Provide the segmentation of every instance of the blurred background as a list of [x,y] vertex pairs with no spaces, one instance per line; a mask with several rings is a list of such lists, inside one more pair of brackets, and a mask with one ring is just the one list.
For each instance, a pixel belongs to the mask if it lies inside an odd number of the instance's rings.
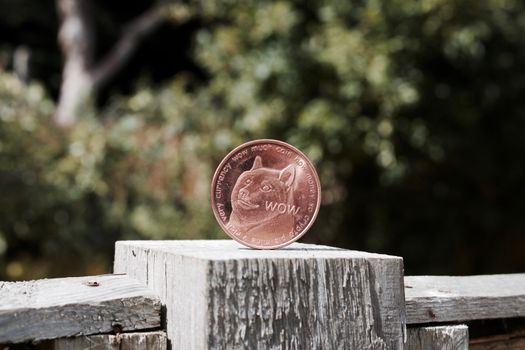
[[209,188],[214,169],[226,153],[239,144],[255,138],[273,138],[287,141],[304,151],[316,165],[322,182],[323,202],[317,222],[301,241],[404,256],[406,274],[465,274],[525,272],[525,52],[525,4],[518,0],[378,0],[336,1],[202,0],[198,1],[0,0],[0,281],[111,272],[114,241],[128,239],[225,239],[210,210]]

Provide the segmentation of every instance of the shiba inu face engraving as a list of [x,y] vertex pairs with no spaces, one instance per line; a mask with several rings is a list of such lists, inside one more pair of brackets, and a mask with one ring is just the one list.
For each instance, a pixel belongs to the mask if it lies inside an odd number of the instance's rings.
[[214,174],[211,184],[211,202],[214,215],[224,232],[233,239],[246,246],[257,249],[274,249],[283,247],[297,240],[307,232],[314,222],[320,208],[321,196],[320,182],[313,164],[300,150],[282,141],[267,139],[247,141],[235,148],[221,161]]
[[296,171],[294,165],[289,165],[281,170],[263,167],[262,158],[258,155],[255,159],[251,169],[241,174],[236,182],[231,195],[232,212],[230,218],[230,223],[236,226],[239,231],[245,233],[264,222],[275,220],[275,222],[267,224],[265,229],[283,231],[285,234],[293,229],[293,214],[299,210],[289,203],[293,192],[292,188],[295,180]]

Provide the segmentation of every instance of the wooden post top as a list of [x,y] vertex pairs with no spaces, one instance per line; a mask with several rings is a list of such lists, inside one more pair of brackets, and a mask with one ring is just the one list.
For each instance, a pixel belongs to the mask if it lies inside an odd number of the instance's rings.
[[336,259],[346,258],[359,259],[387,259],[402,260],[401,257],[357,251],[327,246],[311,244],[295,243],[283,248],[272,250],[259,250],[246,247],[232,240],[185,240],[155,241],[140,240],[136,241],[118,241],[116,244],[116,249],[130,249],[134,248],[164,253],[180,255],[196,258],[210,260],[253,259],[272,259],[276,258],[297,259],[313,258]]

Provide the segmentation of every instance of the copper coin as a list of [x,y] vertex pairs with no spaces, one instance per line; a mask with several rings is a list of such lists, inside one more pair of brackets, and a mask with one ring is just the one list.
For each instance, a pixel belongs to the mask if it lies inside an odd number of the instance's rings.
[[316,171],[310,160],[296,148],[282,141],[264,139],[244,143],[233,150],[222,160],[214,175],[211,187],[211,193],[213,212],[222,229],[233,239],[249,247],[261,249],[272,249],[285,246],[295,241],[305,234],[313,223],[319,211],[321,195],[320,184]]

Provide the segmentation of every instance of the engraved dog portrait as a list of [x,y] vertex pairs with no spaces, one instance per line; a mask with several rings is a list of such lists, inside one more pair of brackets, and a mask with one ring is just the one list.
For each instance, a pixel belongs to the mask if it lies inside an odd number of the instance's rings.
[[253,234],[260,238],[270,235],[278,234],[283,235],[291,233],[294,227],[294,216],[300,209],[293,204],[293,187],[296,176],[296,168],[291,164],[281,170],[263,167],[262,157],[257,156],[250,170],[243,172],[236,181],[231,196],[232,211],[230,217],[229,224],[239,232],[245,234]]

